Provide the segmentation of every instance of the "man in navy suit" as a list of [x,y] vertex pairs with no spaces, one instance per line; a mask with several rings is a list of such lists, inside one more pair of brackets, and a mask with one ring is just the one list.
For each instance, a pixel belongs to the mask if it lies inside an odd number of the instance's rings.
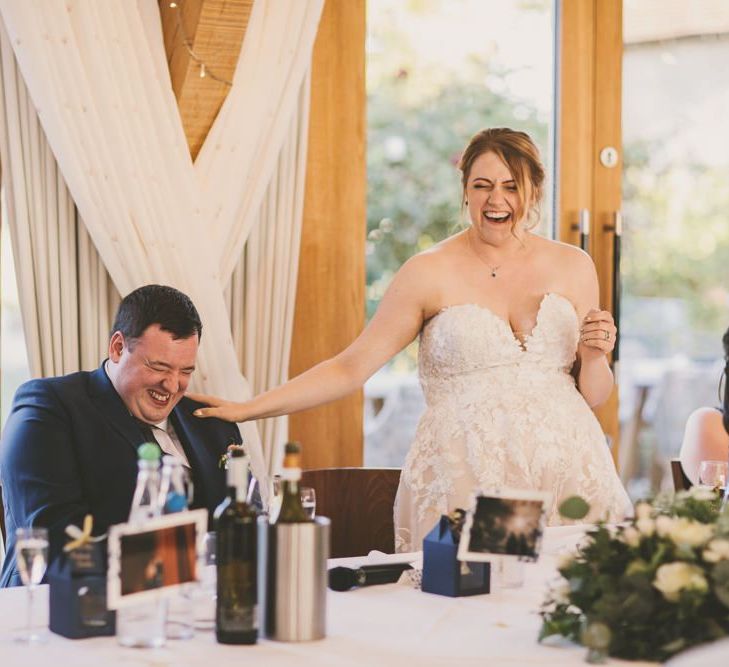
[[67,524],[82,525],[85,514],[93,514],[95,535],[104,533],[110,525],[127,521],[137,476],[137,446],[154,438],[164,452],[178,458],[189,468],[194,484],[193,507],[207,508],[210,514],[225,495],[225,477],[217,462],[231,444],[242,444],[237,426],[217,420],[200,420],[191,415],[199,405],[184,396],[194,368],[202,327],[198,313],[188,296],[170,287],[149,284],[134,291],[122,300],[113,326],[109,346],[109,357],[98,370],[29,381],[18,389],[0,446],[0,470],[7,530],[7,551],[0,577],[0,588],[21,584],[14,556],[16,527],[46,527],[50,535],[50,560],[61,551]]

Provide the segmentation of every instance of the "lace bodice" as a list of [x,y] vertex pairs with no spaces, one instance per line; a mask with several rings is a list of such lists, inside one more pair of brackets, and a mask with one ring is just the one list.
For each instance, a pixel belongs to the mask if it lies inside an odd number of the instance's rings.
[[509,391],[515,391],[517,387],[509,388],[513,380],[530,382],[535,380],[534,371],[543,372],[568,373],[574,363],[579,335],[579,325],[577,315],[570,301],[559,295],[550,293],[544,296],[540,304],[534,329],[520,342],[506,322],[487,308],[474,304],[463,304],[446,307],[430,320],[421,333],[419,360],[419,375],[426,398],[429,402],[444,398],[444,393],[451,393],[464,380],[473,382],[476,375],[488,375],[490,379],[505,382]]
[[560,294],[545,294],[540,304],[534,329],[520,343],[507,323],[487,308],[470,303],[445,307],[428,322],[420,335],[419,372],[427,407],[404,466],[396,509],[396,524],[399,549],[420,549],[419,542],[442,514],[458,507],[467,507],[472,492],[478,488],[503,487],[546,490],[554,496],[548,518],[550,523],[561,523],[556,508],[559,499],[578,493],[592,503],[591,518],[623,515],[630,503],[617,477],[600,426],[575,385],[571,372],[579,338],[579,319],[571,302]]

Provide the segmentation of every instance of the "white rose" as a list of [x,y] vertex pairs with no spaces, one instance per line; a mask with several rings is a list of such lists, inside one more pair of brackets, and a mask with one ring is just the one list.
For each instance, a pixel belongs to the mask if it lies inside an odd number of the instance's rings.
[[708,541],[712,536],[714,532],[713,526],[695,521],[685,518],[677,518],[674,522],[669,532],[670,537],[676,544],[694,547],[701,545]]
[[635,507],[635,514],[637,519],[642,520],[646,519],[650,519],[653,507],[649,503],[643,502],[639,502]]
[[693,498],[700,501],[710,501],[716,499],[716,494],[712,487],[704,485],[698,485],[691,487],[688,491],[688,495]]
[[623,530],[621,535],[622,541],[626,543],[629,547],[637,547],[640,543],[641,536],[637,529],[630,526]]
[[656,573],[656,577],[653,583],[654,587],[660,591],[668,601],[677,601],[682,590],[688,589],[700,591],[707,591],[708,585],[702,571],[699,567],[683,562],[675,562],[660,566]]
[[558,604],[568,604],[569,602],[570,584],[566,581],[563,580],[562,582],[553,588],[551,592],[553,601]]
[[655,522],[650,518],[640,518],[636,521],[635,525],[638,531],[644,535],[649,537],[653,535],[655,531]]
[[660,515],[655,519],[655,525],[656,531],[660,537],[666,537],[670,532],[672,528],[675,520],[668,516]]
[[564,569],[570,566],[574,559],[574,553],[560,553],[557,558],[557,569],[559,570]]
[[711,540],[708,544],[707,547],[703,552],[703,559],[707,562],[715,563],[721,560],[729,559],[729,540],[720,538]]

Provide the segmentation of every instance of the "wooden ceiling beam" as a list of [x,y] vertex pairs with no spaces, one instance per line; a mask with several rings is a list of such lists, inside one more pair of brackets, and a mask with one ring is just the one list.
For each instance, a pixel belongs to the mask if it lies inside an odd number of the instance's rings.
[[[172,84],[191,155],[195,159],[205,139],[230,88],[224,81],[232,81],[254,0],[158,0],[160,10],[165,46]],[[202,62],[205,67],[205,76],[201,76]]]

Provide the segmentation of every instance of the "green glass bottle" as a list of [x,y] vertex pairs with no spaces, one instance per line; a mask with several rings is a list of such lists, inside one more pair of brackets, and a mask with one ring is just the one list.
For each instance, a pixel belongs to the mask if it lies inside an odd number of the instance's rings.
[[281,508],[276,523],[286,524],[295,523],[308,523],[312,521],[307,514],[302,505],[299,485],[301,477],[300,456],[301,448],[298,442],[290,442],[285,445],[285,455],[281,474],[282,496]]
[[258,633],[257,602],[257,538],[256,513],[246,502],[248,478],[248,459],[241,450],[235,449],[229,452],[227,476],[228,495],[215,510],[217,591],[216,612],[216,637],[218,642],[230,644],[256,644]]

